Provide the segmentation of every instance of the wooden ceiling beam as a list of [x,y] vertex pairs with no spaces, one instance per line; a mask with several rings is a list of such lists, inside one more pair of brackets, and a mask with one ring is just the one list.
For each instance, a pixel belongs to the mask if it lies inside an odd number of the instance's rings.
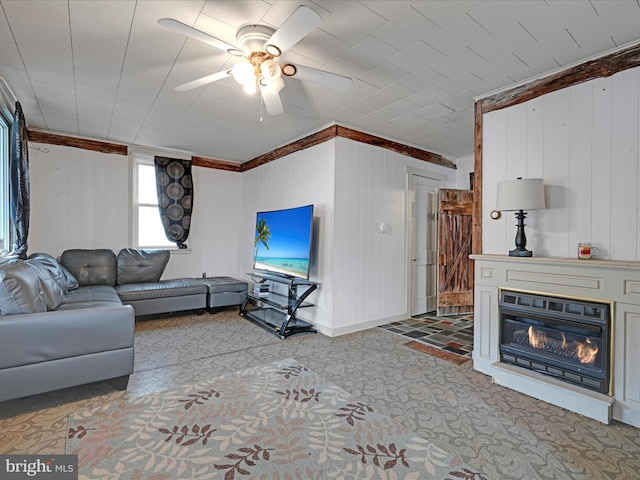
[[338,136],[367,144],[376,146],[427,162],[453,169],[457,168],[455,163],[442,157],[441,155],[417,148],[406,145],[362,132],[338,125],[337,130]]
[[273,150],[242,164],[242,170],[243,172],[265,164],[295,152],[323,143],[336,137],[341,137],[382,148],[415,158],[420,160],[450,168],[455,169],[457,168],[455,163],[442,157],[441,155],[417,148],[406,145],[339,125],[333,125],[282,147],[277,148]]
[[290,154],[325,142],[337,136],[336,130],[337,126],[331,126],[296,141],[268,152],[242,164],[242,172],[247,171],[278,159]]
[[556,73],[498,93],[478,100],[483,114],[519,104],[546,94],[554,92],[581,83],[599,78],[607,77],[627,69],[634,68],[640,65],[640,43],[632,46],[586,62]]
[[28,138],[30,142],[78,148],[105,153],[124,155],[128,155],[128,147],[124,145],[107,142],[80,138],[56,134],[34,130],[28,130]]
[[216,169],[235,172],[241,172],[241,164],[232,162],[208,158],[200,156],[192,156],[191,160],[193,166],[197,166]]
[[[421,149],[338,125],[333,125],[259,156],[242,164],[199,156],[192,156],[193,165],[204,167],[236,172],[244,172],[273,161],[298,151],[323,143],[336,137],[341,137],[382,148],[427,162],[453,169],[457,168],[454,162],[444,158],[440,155]],[[29,130],[29,141],[36,143],[50,144],[78,148],[100,152],[124,155],[128,155],[128,146],[107,142],[74,137],[33,130]]]

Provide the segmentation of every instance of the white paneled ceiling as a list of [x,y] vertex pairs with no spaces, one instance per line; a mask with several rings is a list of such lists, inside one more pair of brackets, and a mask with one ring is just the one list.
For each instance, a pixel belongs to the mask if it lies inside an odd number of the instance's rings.
[[[126,144],[180,150],[203,156],[242,163],[335,122],[352,128],[439,153],[452,159],[473,153],[473,99],[640,40],[640,4],[635,0],[499,0],[495,1],[283,0],[0,0],[0,73],[22,104],[29,128]],[[288,78],[281,96],[285,113],[268,117],[258,94],[248,97],[231,77],[188,92],[175,92],[175,86],[231,67],[237,61],[226,53],[157,24],[158,18],[171,17],[235,45],[236,29],[245,24],[263,24],[278,28],[301,3],[319,13],[323,23],[285,55],[287,60],[351,77],[354,85],[345,93]]]

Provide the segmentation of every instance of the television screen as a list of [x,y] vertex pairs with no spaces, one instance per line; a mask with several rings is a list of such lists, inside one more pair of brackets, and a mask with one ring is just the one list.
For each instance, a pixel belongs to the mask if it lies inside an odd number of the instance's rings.
[[288,276],[298,277],[308,279],[310,258],[313,215],[313,204],[301,207],[272,211],[258,212],[256,216],[254,255],[254,269],[267,271]]

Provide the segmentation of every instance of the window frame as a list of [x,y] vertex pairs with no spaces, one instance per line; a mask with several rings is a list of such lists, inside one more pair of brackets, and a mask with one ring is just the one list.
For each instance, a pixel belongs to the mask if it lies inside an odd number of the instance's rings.
[[12,126],[12,113],[3,95],[0,95],[0,134],[0,183],[3,187],[2,191],[3,193],[0,199],[0,257],[10,256],[13,246],[14,234],[10,214],[10,181],[9,172]]
[[166,240],[170,244],[146,245],[141,245],[139,242],[140,213],[140,207],[157,207],[158,203],[143,203],[138,200],[139,194],[138,187],[139,167],[142,165],[155,167],[154,162],[154,158],[155,154],[150,153],[132,152],[131,156],[132,160],[132,218],[131,230],[132,234],[131,243],[134,248],[147,249],[165,249],[177,253],[189,253],[191,249],[190,246],[190,240],[186,241],[187,249],[181,249],[173,242]]

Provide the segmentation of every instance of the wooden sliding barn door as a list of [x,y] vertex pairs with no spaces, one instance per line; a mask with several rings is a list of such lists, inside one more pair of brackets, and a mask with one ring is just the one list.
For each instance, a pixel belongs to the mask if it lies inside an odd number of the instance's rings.
[[438,234],[438,286],[437,315],[448,315],[473,313],[473,291],[474,269],[473,261],[469,259],[472,245],[471,239],[472,225],[473,191],[467,190],[440,189],[438,196],[439,211]]

